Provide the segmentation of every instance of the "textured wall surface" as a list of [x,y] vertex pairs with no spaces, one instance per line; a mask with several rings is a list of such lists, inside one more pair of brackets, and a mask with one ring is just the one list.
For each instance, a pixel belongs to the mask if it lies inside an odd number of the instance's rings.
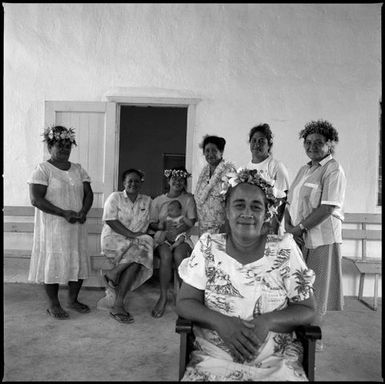
[[348,180],[346,212],[376,212],[379,123],[379,102],[381,95],[380,4],[239,4],[11,4],[4,4],[4,205],[29,205],[26,182],[35,164],[42,160],[43,149],[40,135],[43,128],[44,100],[79,100],[100,101],[115,88],[128,95],[198,97],[202,100],[197,107],[193,160],[194,183],[204,160],[197,145],[205,133],[224,135],[228,142],[224,155],[240,166],[249,160],[248,131],[256,123],[269,122],[275,135],[274,155],[287,165],[291,179],[306,159],[298,133],[309,120],[321,118],[331,121],[341,134],[336,156],[344,166]]
[[[339,131],[341,141],[336,150],[336,157],[342,164],[346,172],[348,183],[345,208],[347,212],[381,212],[376,205],[379,143],[379,105],[381,94],[380,4],[114,4],[8,4],[4,6],[4,205],[29,205],[27,180],[36,164],[43,159],[42,133],[44,121],[44,100],[104,101],[106,95],[185,97],[201,98],[196,110],[196,123],[193,136],[193,189],[204,160],[198,145],[204,134],[220,134],[228,140],[224,156],[240,167],[251,159],[247,141],[249,129],[257,123],[269,122],[275,135],[273,154],[287,165],[292,180],[301,165],[308,161],[297,135],[307,121],[321,118],[331,121]],[[356,289],[356,279],[345,282],[351,293]]]

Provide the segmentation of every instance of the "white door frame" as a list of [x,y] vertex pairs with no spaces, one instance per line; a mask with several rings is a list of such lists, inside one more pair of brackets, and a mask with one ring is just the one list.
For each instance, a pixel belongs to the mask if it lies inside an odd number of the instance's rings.
[[192,170],[192,165],[193,143],[195,128],[196,105],[201,101],[201,99],[195,98],[171,97],[146,97],[124,96],[110,96],[106,96],[107,101],[116,104],[115,132],[114,171],[113,181],[114,179],[113,189],[115,192],[118,188],[118,176],[119,154],[120,126],[120,105],[144,106],[167,107],[187,107],[186,147],[186,168],[190,173]]

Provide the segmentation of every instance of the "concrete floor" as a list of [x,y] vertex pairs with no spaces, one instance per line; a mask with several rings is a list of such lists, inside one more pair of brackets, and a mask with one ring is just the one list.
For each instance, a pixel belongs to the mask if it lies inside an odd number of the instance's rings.
[[[128,296],[127,308],[135,318],[135,323],[128,325],[120,324],[108,316],[108,312],[96,309],[96,302],[105,295],[102,290],[85,288],[81,291],[79,299],[91,306],[91,313],[82,315],[70,310],[71,320],[65,321],[54,320],[46,314],[46,299],[42,286],[19,283],[4,283],[4,381],[177,381],[178,375],[179,335],[174,332],[176,316],[171,293],[169,299],[169,305],[164,317],[155,320],[151,317],[150,312],[157,299],[157,281],[151,280]],[[325,351],[316,354],[316,381],[370,381],[383,382],[381,366],[381,323],[382,305],[376,312],[371,310],[354,298],[346,296],[344,312],[330,312],[325,319],[325,324],[322,329]],[[66,289],[61,289],[60,294],[63,304],[67,293]]]

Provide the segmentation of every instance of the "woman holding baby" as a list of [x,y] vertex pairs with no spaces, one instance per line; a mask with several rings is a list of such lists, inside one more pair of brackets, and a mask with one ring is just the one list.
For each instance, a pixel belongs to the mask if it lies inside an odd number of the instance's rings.
[[122,174],[123,191],[113,192],[107,199],[104,206],[103,217],[104,224],[101,236],[101,244],[102,252],[107,258],[111,267],[104,275],[105,283],[115,291],[114,301],[109,315],[121,323],[134,323],[134,318],[124,307],[124,300],[129,290],[133,291],[152,276],[153,268],[153,238],[146,234],[149,225],[151,197],[139,193],[145,176],[140,170],[128,169]]
[[[192,194],[186,192],[186,185],[187,179],[190,175],[184,167],[177,167],[170,170],[165,170],[165,175],[168,181],[169,189],[167,193],[157,196],[153,201],[151,206],[150,225],[150,229],[158,232],[155,236],[155,252],[159,255],[160,261],[159,277],[160,283],[160,296],[154,308],[151,313],[154,318],[159,318],[163,316],[167,302],[167,293],[172,274],[172,261],[178,267],[182,260],[190,255],[193,245],[186,233],[195,223],[197,219],[196,207],[194,199]],[[180,213],[171,201],[179,201],[181,208]],[[184,234],[182,242],[181,238],[181,234]],[[162,235],[157,231],[162,231]],[[176,220],[180,220],[179,224]]]

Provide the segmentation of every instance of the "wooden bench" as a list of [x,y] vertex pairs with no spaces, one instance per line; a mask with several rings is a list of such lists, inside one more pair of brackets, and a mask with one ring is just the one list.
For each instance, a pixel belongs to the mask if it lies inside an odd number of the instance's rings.
[[[7,238],[4,242],[3,258],[10,260],[22,260],[24,266],[22,271],[25,281],[27,276],[26,265],[31,256],[32,244],[32,239],[34,228],[34,216],[35,208],[31,206],[5,206],[3,209],[3,223],[4,233],[8,236],[13,235],[12,239]],[[105,269],[108,264],[105,258],[100,251],[100,236],[103,225],[102,218],[103,208],[92,208],[87,216],[87,227],[89,238],[89,252],[91,264],[91,270],[90,277],[84,283],[85,286],[98,287],[103,287],[104,283],[100,274],[100,270]],[[196,241],[198,234],[198,227],[196,226],[190,230],[192,236],[193,242]],[[154,269],[159,269],[159,258],[154,256]],[[179,288],[174,269],[174,288],[175,292]]]
[[[4,238],[3,261],[11,262],[22,261],[22,267],[18,273],[20,281],[26,282],[28,271],[27,263],[31,256],[34,227],[34,216],[35,208],[31,206],[5,206],[3,209],[3,224]],[[104,262],[104,258],[100,253],[100,235],[103,225],[101,220],[103,209],[99,208],[91,208],[87,218],[87,227],[89,238],[89,251],[91,263],[91,271],[90,278],[84,282],[84,286],[99,287],[104,286],[98,273],[98,268]]]
[[[369,257],[367,249],[368,241],[374,241],[381,242],[382,234],[380,229],[370,229],[367,227],[381,225],[381,214],[353,213],[346,213],[342,232],[343,241],[350,240],[354,240],[361,243],[361,253],[360,257],[344,256],[343,254],[343,259],[351,261],[357,269],[360,275],[358,295],[358,299],[372,309],[377,311],[378,287],[378,280],[381,275],[381,266],[382,262],[380,257]],[[373,303],[372,305],[363,299],[363,293],[365,276],[370,274],[374,275],[375,279],[374,286]],[[346,228],[346,225],[354,225],[359,228],[353,229]]]

